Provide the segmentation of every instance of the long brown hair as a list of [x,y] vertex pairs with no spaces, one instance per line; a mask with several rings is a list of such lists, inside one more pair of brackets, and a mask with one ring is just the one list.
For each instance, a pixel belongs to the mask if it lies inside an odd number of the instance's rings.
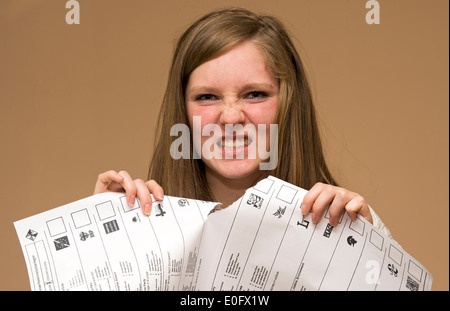
[[199,159],[193,159],[191,144],[191,155],[189,159],[173,159],[170,155],[170,146],[176,137],[170,136],[170,129],[175,124],[189,124],[184,95],[190,74],[200,65],[225,53],[235,46],[245,41],[250,40],[261,48],[267,64],[280,84],[280,89],[277,115],[278,131],[278,165],[270,174],[300,187],[308,189],[317,182],[336,184],[327,167],[324,157],[310,88],[304,67],[291,39],[282,23],[276,17],[259,15],[241,8],[228,8],[210,12],[193,23],[179,38],[173,57],[166,90],[158,121],[156,143],[147,178],[156,180],[168,195],[208,200],[214,200],[206,180],[204,163]]

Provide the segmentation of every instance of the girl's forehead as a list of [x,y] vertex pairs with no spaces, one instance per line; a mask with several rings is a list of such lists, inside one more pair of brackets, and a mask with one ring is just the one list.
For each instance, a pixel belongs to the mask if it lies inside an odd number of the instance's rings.
[[188,88],[192,88],[203,87],[204,85],[219,84],[233,85],[236,84],[272,84],[276,81],[266,65],[265,58],[260,48],[250,41],[246,41],[227,52],[198,66],[190,75],[188,83]]

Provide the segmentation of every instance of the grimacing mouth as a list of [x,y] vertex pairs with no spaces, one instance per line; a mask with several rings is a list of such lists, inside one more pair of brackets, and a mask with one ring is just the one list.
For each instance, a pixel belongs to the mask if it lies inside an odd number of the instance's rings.
[[253,140],[253,138],[252,138],[247,135],[235,135],[231,136],[222,136],[216,143],[219,147],[220,149],[225,150],[236,150],[241,149],[247,147],[252,144]]

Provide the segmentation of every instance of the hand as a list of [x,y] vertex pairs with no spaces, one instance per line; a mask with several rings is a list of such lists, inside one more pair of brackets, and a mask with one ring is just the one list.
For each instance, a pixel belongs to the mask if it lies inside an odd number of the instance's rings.
[[318,182],[312,187],[305,196],[301,208],[303,216],[310,212],[311,212],[312,221],[316,223],[320,220],[323,214],[329,206],[329,223],[333,226],[337,225],[340,218],[346,210],[352,220],[356,220],[357,214],[359,214],[373,224],[373,220],[368,205],[363,197],[358,194],[339,187]]
[[95,185],[94,194],[106,192],[126,192],[127,201],[130,206],[134,206],[136,197],[138,197],[144,214],[150,215],[152,204],[152,199],[150,193],[158,200],[162,202],[164,194],[162,187],[154,180],[150,180],[145,182],[141,179],[137,179],[133,180],[128,173],[129,172],[123,171],[117,172],[113,170],[110,170],[103,173],[99,174]]

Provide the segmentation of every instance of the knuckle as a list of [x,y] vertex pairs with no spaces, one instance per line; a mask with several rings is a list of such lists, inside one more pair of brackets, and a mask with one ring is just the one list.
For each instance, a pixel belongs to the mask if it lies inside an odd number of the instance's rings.
[[340,191],[339,189],[336,195],[340,198],[343,199],[349,198],[349,193],[348,191],[344,189],[340,189]]
[[317,182],[315,185],[315,188],[316,186],[319,190],[324,189],[324,187],[327,185],[321,182]]
[[356,195],[356,197],[354,198],[356,201],[357,202],[362,206],[365,204],[365,200],[364,197],[363,197],[360,195]]
[[334,189],[330,186],[331,187],[325,186],[324,186],[322,190],[322,194],[323,193],[328,196],[333,197],[335,197],[337,195],[335,189]]
[[158,185],[155,180],[151,179],[149,180],[145,183],[145,184],[150,187],[153,187]]
[[344,190],[345,189],[341,189],[339,190],[338,191],[338,195],[342,197],[344,197],[348,195],[348,191]]
[[349,213],[350,212],[358,213],[361,207],[362,206],[356,205],[350,205],[352,206],[347,206],[346,209]]

